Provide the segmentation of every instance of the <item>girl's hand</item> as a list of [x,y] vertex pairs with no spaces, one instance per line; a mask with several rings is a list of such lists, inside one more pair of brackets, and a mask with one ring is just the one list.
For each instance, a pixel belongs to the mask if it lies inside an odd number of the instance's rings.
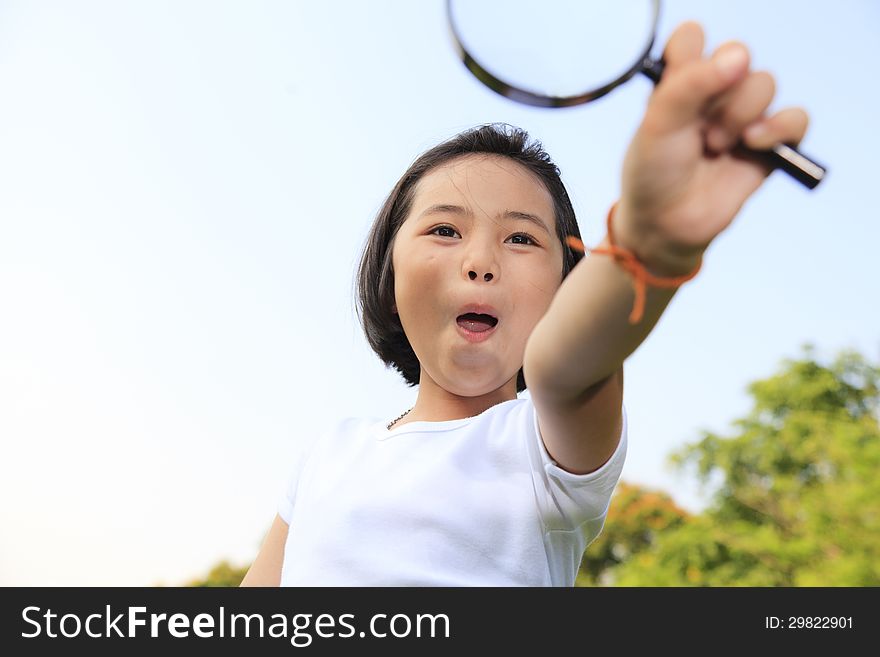
[[766,72],[749,72],[749,52],[739,41],[722,44],[710,58],[703,56],[704,34],[698,23],[688,22],[679,26],[668,40],[664,53],[665,69],[661,80],[652,94],[643,119],[627,151],[623,169],[621,198],[613,222],[615,242],[633,251],[652,273],[662,276],[678,276],[692,270],[711,241],[729,225],[747,198],[759,187],[771,170],[753,161],[735,157],[730,150],[741,140],[752,149],[765,150],[780,142],[799,143],[806,131],[809,117],[802,108],[785,109],[766,118],[765,113],[775,94],[774,78]]

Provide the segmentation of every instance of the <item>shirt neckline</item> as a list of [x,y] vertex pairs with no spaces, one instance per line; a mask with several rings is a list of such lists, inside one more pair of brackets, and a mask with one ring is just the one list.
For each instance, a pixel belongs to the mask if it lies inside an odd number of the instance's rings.
[[439,432],[451,430],[464,426],[483,416],[484,416],[509,403],[522,401],[521,396],[494,405],[477,415],[465,418],[441,421],[418,420],[407,423],[391,429],[387,429],[388,420],[380,420],[374,424],[374,431],[379,441],[399,435],[416,432],[427,433]]

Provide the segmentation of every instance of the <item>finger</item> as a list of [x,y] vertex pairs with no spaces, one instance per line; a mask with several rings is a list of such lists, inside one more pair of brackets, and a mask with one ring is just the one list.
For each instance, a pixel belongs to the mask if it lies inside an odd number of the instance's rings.
[[[706,117],[713,119],[717,119],[723,113],[723,109],[739,91],[744,84],[754,75],[770,75],[769,73],[758,71],[750,71],[746,76],[737,83],[723,92],[719,94],[706,106],[705,113]],[[775,93],[775,79],[773,82]]]
[[700,25],[693,21],[688,21],[679,25],[674,31],[668,40],[664,50],[663,57],[666,68],[676,68],[681,65],[701,58],[704,45],[704,34]]
[[715,152],[722,152],[727,150],[740,140],[743,129],[761,119],[772,101],[776,88],[774,77],[767,72],[761,71],[750,74],[729,91],[724,93],[722,102],[714,104],[707,117],[710,122],[707,130],[706,141],[708,148]]
[[749,53],[743,44],[732,42],[721,46],[710,59],[693,60],[680,65],[677,69],[665,71],[651,98],[646,119],[650,129],[662,132],[675,130],[700,120],[713,98],[731,87],[744,77],[749,68]]
[[766,150],[779,143],[799,144],[807,130],[809,122],[809,116],[806,111],[799,107],[782,109],[769,117],[762,118],[746,128],[743,133],[743,142],[752,149],[761,150]]

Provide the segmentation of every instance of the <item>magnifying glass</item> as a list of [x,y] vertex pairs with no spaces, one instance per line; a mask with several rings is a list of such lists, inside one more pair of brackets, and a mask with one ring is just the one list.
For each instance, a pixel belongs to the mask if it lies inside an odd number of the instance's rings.
[[[512,100],[537,107],[560,108],[575,106],[599,99],[640,72],[657,84],[663,75],[664,61],[651,56],[660,10],[660,0],[623,0],[586,2],[574,0],[446,0],[447,17],[454,44],[466,68],[487,87]],[[752,150],[740,142],[731,152],[782,170],[811,190],[825,177],[826,168],[799,152],[793,144],[781,143],[766,151]]]

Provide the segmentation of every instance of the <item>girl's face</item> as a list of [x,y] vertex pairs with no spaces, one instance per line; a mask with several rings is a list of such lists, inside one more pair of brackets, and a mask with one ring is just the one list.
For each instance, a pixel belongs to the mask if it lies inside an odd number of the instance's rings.
[[[395,305],[402,325],[421,366],[421,384],[428,375],[434,383],[453,394],[470,397],[487,394],[511,384],[514,395],[528,337],[549,306],[562,278],[563,260],[562,245],[556,235],[553,199],[541,181],[524,166],[504,156],[476,154],[459,157],[423,175],[416,187],[411,211],[397,233],[392,254],[395,283]],[[457,320],[469,303],[490,306],[499,322],[485,340],[475,342],[467,339]]]

